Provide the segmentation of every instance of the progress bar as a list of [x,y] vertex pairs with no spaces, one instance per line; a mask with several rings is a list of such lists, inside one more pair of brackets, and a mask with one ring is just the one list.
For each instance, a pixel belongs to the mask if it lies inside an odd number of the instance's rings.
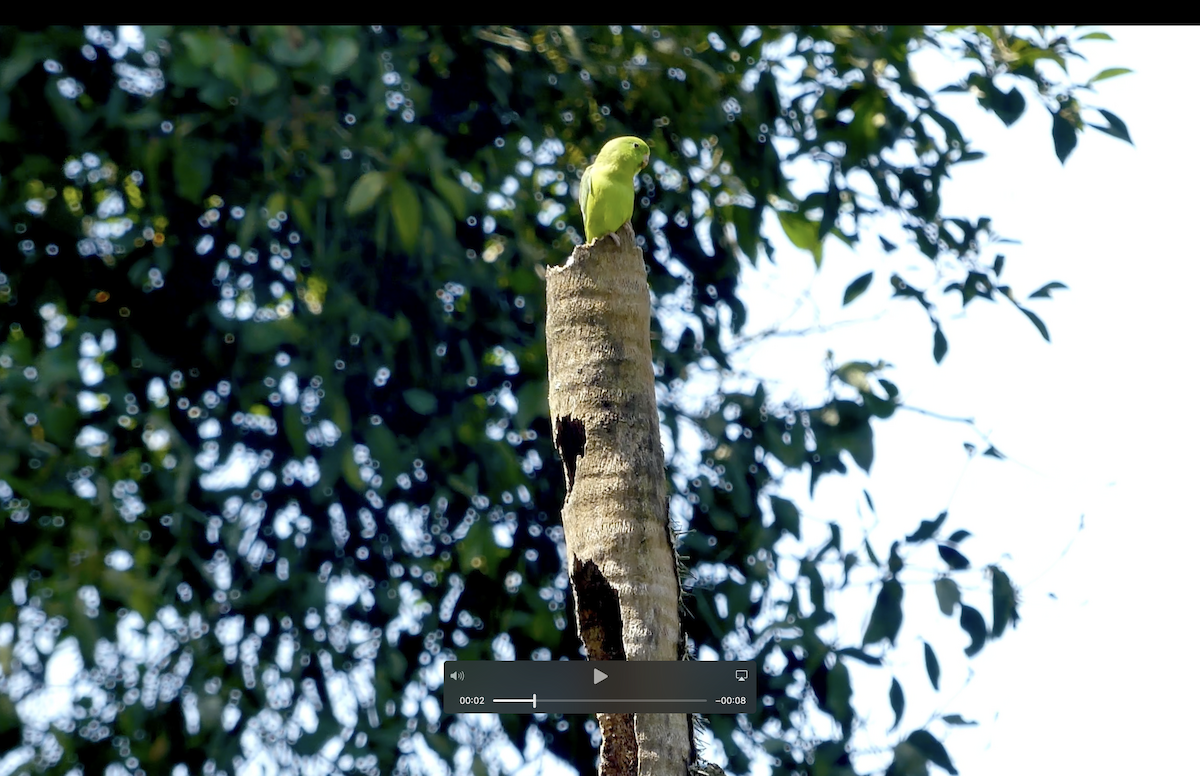
[[572,661],[448,661],[443,664],[442,709],[447,713],[493,712],[510,714],[553,713],[573,714],[606,713],[687,713],[724,714],[752,712],[757,709],[757,665],[750,661]]
[[[708,703],[708,699],[692,699],[688,698],[682,699],[612,698],[604,698],[605,703],[627,703],[631,704],[642,703],[681,704],[701,704]],[[531,698],[494,698],[490,701],[494,704],[531,704],[532,708],[537,709],[538,698],[535,693]],[[579,703],[594,704],[597,699],[593,698],[548,698],[543,701],[549,703]]]

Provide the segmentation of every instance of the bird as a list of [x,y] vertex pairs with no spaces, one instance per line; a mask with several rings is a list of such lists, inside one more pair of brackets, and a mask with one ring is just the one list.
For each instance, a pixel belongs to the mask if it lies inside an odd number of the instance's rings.
[[616,233],[632,216],[634,199],[633,180],[637,173],[647,165],[649,160],[649,148],[645,141],[635,136],[622,136],[610,140],[603,146],[594,163],[584,170],[579,192],[579,202],[584,221],[585,234],[589,247],[610,233],[619,247],[620,239]]

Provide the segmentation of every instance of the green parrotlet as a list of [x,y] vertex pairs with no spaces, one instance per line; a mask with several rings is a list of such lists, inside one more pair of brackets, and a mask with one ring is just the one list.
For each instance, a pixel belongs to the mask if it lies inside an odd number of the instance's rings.
[[579,201],[584,220],[585,233],[589,246],[610,233],[619,246],[620,240],[616,233],[632,216],[634,199],[633,178],[648,164],[649,150],[646,142],[635,136],[622,136],[610,140],[603,146],[594,163],[584,170],[579,193]]

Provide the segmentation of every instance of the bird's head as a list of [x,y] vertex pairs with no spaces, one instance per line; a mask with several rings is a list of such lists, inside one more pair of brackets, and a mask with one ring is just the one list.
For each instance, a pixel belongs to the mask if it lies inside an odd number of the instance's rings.
[[647,143],[639,137],[633,136],[622,136],[608,141],[600,152],[600,158],[613,157],[620,160],[623,166],[630,166],[635,165],[638,170],[644,169],[647,165],[649,160],[649,148]]

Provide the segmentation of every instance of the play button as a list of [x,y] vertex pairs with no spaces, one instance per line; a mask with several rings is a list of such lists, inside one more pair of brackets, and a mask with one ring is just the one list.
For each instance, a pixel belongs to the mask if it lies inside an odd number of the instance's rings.
[[608,675],[598,669],[593,669],[593,685],[598,684],[607,679]]

